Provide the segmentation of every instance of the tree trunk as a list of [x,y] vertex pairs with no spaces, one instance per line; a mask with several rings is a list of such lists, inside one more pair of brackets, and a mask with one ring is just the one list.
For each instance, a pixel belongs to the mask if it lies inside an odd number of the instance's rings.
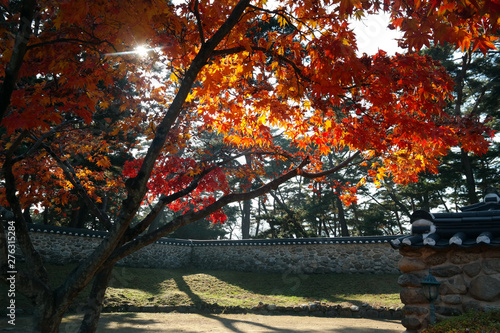
[[357,208],[357,206],[358,205],[354,204],[351,206],[352,208],[354,220],[355,229],[359,230],[358,231],[359,236],[360,235],[364,234],[362,232],[361,223],[359,219]]
[[246,200],[243,202],[242,217],[242,239],[249,239],[250,237],[250,216],[251,200]]
[[338,196],[337,195],[336,200],[338,211],[338,215],[341,228],[341,236],[345,237],[349,237],[349,233],[346,220],[345,217],[345,213],[344,211],[342,202]]
[[427,190],[424,190],[423,194],[422,192],[422,209],[428,212],[430,212],[430,203],[429,192]]
[[27,223],[33,223],[30,213],[31,204],[26,208],[24,209],[23,214],[24,217]]
[[[468,52],[463,54],[462,61],[462,67],[459,73],[455,79],[457,96],[455,100],[455,116],[462,117],[461,107],[463,102],[464,94],[465,78],[467,74],[467,71],[471,64],[472,60],[472,52]],[[461,148],[461,160],[463,172],[466,178],[466,185],[467,193],[469,204],[473,204],[479,202],[476,192],[474,175],[472,169],[472,165],[471,160],[466,151]]]
[[79,228],[84,228],[85,226],[85,221],[87,218],[89,214],[88,213],[88,209],[83,200],[78,200],[76,203],[77,207],[73,212],[70,223],[70,227]]
[[323,229],[325,233],[326,237],[328,237],[329,239],[330,235],[327,225],[326,220],[326,219],[327,218],[323,219]]
[[400,234],[403,235],[404,233],[404,229],[401,222],[399,214],[397,210],[394,211],[394,212],[396,219]]
[[449,213],[450,212],[449,208],[448,208],[446,203],[441,192],[439,191],[437,191],[437,193],[446,211],[447,212]]
[[46,206],[43,212],[43,223],[44,225],[48,225],[49,223],[49,214],[48,209],[50,209]]
[[100,316],[105,292],[108,286],[108,283],[111,277],[113,269],[113,266],[108,266],[110,267],[105,268],[96,274],[93,284],[92,289],[89,296],[86,309],[85,314],[78,332],[81,333],[92,333],[96,332],[98,323]]
[[32,333],[57,333],[61,330],[59,330],[63,316],[68,307],[64,304],[60,305],[58,310],[55,306],[54,295],[52,292],[50,295],[45,294],[41,294],[37,295],[36,307],[33,316],[33,322]]
[[258,209],[257,213],[256,224],[255,237],[257,237],[259,232],[260,227],[261,213],[261,200],[262,199],[258,198]]
[[[251,204],[251,200],[245,200],[244,202],[243,200],[242,219],[242,239],[249,239],[250,237],[250,218]],[[252,160],[251,155],[247,155],[245,156],[247,165],[251,168],[252,162]]]
[[[393,201],[401,210],[407,217],[411,217],[412,213],[410,211],[397,197],[392,191],[392,187],[391,189],[387,187],[386,187],[388,195]],[[414,210],[413,203],[412,205],[412,210]]]
[[479,202],[479,200],[476,191],[476,186],[471,159],[467,152],[462,149],[461,152],[461,160],[462,164],[463,172],[466,178],[466,183],[467,195],[469,204],[474,204]]
[[58,315],[52,314],[54,315],[48,315],[37,319],[35,316],[35,325],[33,331],[33,333],[58,333],[60,332],[59,328],[62,320],[63,314]]

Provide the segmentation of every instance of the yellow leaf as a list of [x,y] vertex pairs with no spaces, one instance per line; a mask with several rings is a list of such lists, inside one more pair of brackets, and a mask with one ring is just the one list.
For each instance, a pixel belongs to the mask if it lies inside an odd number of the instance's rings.
[[170,77],[170,81],[171,79],[174,83],[178,83],[178,78],[176,74],[174,73],[172,73]]
[[332,126],[332,123],[330,119],[327,119],[325,122],[325,123],[324,127],[327,132]]
[[103,168],[107,168],[112,165],[111,164],[109,160],[106,156],[101,156],[97,161],[96,165]]
[[280,15],[278,18],[278,22],[280,26],[280,27],[284,27],[286,26],[288,22],[287,21],[284,17]]

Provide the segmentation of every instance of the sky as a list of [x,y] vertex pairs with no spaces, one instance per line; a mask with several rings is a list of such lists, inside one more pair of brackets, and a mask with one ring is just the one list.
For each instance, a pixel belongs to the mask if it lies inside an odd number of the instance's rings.
[[392,56],[395,52],[403,53],[403,50],[397,46],[397,41],[396,39],[401,37],[401,32],[396,30],[391,30],[387,28],[389,21],[389,15],[386,13],[380,13],[376,15],[370,15],[360,21],[353,21],[351,25],[357,37],[358,48],[361,53],[366,53],[370,55],[376,54],[380,48]]

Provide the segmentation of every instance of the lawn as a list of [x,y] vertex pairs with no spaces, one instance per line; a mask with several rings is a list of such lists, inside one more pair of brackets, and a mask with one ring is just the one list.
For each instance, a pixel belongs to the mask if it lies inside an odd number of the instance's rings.
[[[220,306],[239,306],[245,308],[256,307],[260,302],[280,306],[291,306],[314,302],[320,302],[328,304],[346,304],[361,305],[366,303],[374,307],[402,307],[399,297],[400,288],[397,283],[398,274],[369,275],[365,274],[317,274],[313,275],[297,274],[279,274],[189,269],[155,269],[115,267],[105,299],[105,306],[117,307],[124,306],[186,306],[216,303]],[[74,267],[49,265],[47,269],[56,286]],[[18,295],[17,306],[27,308],[29,302]],[[0,289],[3,295],[6,291],[5,285],[1,284]],[[83,304],[83,297],[79,297],[78,303]]]

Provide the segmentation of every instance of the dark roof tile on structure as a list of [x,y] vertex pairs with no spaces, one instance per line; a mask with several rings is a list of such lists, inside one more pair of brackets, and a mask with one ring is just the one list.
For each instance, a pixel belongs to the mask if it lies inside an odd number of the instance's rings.
[[391,245],[395,248],[402,248],[406,246],[418,248],[426,246],[438,248],[445,248],[453,245],[463,247],[471,247],[481,244],[485,244],[496,247],[500,247],[500,197],[496,194],[491,193],[486,196],[483,202],[461,208],[461,212],[453,213],[431,213],[421,210],[413,212],[411,219],[412,225],[412,234],[400,237],[391,241]]
[[[326,245],[335,244],[365,244],[388,243],[399,236],[361,236],[359,237],[346,237],[324,238],[300,238],[260,239],[236,240],[196,240],[186,239],[164,238],[159,239],[154,243],[162,244],[184,246],[260,246],[267,245],[271,246],[276,245],[309,245],[322,244]],[[35,224],[29,224],[28,227],[31,232],[46,233],[95,238],[106,238],[108,233],[104,231],[63,227]]]

